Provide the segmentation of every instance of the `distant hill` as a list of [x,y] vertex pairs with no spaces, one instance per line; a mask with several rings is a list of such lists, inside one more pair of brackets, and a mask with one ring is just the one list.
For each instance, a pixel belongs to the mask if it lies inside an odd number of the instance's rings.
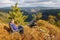
[[[43,19],[47,19],[48,15],[51,15],[49,14],[53,15],[57,16],[57,15],[60,11],[60,9],[55,8],[51,7],[20,7],[22,12],[24,12],[24,15],[28,15],[29,17],[27,18],[30,18],[26,21],[31,21],[32,17],[32,14],[35,14],[39,12],[42,12],[43,16]],[[3,8],[0,8],[0,11],[8,13],[11,9],[11,7],[7,7]]]
[[10,7],[6,7],[4,8],[0,8],[0,11],[4,12],[8,12],[12,9]]
[[[21,10],[28,12],[35,12],[35,13],[39,11],[42,11],[43,12],[47,10],[50,11],[57,11],[55,10],[59,11],[60,9],[51,7],[18,7],[22,9]],[[11,7],[3,7],[5,8],[0,8],[0,11],[7,12],[11,10]]]

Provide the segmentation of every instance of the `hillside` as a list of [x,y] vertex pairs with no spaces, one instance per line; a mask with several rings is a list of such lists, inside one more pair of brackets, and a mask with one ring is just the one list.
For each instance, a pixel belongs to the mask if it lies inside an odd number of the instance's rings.
[[39,20],[35,23],[38,24],[32,28],[31,28],[28,26],[27,25],[23,26],[24,28],[24,34],[20,34],[16,32],[11,34],[6,30],[8,29],[9,31],[9,27],[8,24],[0,23],[0,31],[1,29],[0,34],[0,40],[60,40],[60,30],[59,32],[60,28],[57,28],[56,26],[49,23],[43,20]]
[[[32,14],[37,14],[38,12],[42,12],[43,17],[42,18],[42,19],[47,20],[48,16],[51,15],[58,16],[58,13],[60,13],[60,9],[55,9],[53,8],[54,9],[50,8],[46,7],[48,8],[40,7],[42,8],[38,7],[37,8],[35,7],[29,7],[25,8],[27,7],[22,7],[20,11],[24,13],[24,15],[28,15],[28,19],[27,20],[28,22],[32,20]],[[9,13],[10,10],[11,12],[11,7],[7,7],[5,8],[0,8],[0,11],[5,13],[5,14]],[[57,18],[58,20],[58,17]]]

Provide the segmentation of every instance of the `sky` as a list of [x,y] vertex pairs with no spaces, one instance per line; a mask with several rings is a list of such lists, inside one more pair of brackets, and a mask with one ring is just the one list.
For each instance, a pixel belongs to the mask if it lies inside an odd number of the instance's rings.
[[60,8],[60,0],[0,0],[0,8],[5,7],[11,7],[13,5],[17,2],[18,2],[18,6],[21,7],[55,7]]

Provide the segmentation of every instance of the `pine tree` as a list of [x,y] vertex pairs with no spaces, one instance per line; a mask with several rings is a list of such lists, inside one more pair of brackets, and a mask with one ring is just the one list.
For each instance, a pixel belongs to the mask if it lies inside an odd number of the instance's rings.
[[20,25],[24,25],[25,24],[25,20],[26,20],[28,16],[23,15],[23,11],[22,13],[20,8],[18,8],[18,3],[16,3],[14,7],[13,5],[12,8],[10,12],[9,11],[10,17],[10,18],[14,18],[15,22],[19,23]]
[[60,27],[60,20],[58,20],[56,24],[58,24],[56,25]]
[[37,20],[41,18],[42,18],[42,13],[40,12],[36,14],[36,16]]
[[33,20],[37,20],[41,18],[42,18],[42,13],[39,12],[39,13],[31,15],[33,16]]

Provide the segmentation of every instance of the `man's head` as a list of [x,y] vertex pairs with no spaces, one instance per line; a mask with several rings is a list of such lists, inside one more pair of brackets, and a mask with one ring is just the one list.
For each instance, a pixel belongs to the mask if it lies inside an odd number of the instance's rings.
[[14,19],[10,19],[12,20],[9,22],[14,23]]

